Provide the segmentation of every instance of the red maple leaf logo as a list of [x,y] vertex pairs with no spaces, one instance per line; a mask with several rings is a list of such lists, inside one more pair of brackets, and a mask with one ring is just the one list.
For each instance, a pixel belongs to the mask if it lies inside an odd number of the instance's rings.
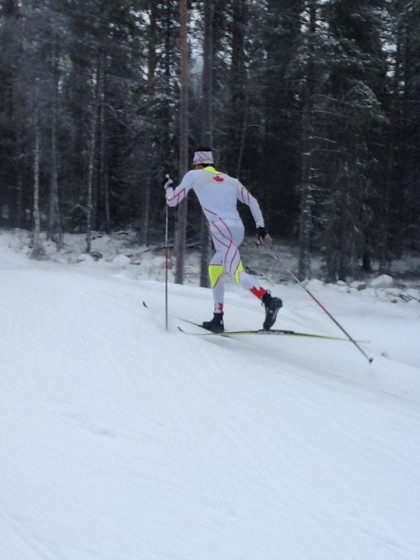
[[221,183],[222,182],[225,180],[221,177],[222,176],[216,175],[213,179],[217,182]]

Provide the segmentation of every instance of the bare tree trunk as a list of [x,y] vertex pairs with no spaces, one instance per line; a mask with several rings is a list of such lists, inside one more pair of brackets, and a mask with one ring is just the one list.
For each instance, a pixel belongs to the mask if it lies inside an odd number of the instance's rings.
[[100,139],[100,152],[99,171],[100,187],[103,195],[105,223],[104,227],[107,234],[111,232],[110,201],[109,187],[106,151],[106,123],[105,114],[106,108],[105,104],[104,77],[101,81],[100,102],[100,115],[99,119],[100,133],[99,131]]
[[[148,42],[147,75],[147,94],[150,99],[153,99],[155,92],[155,79],[157,60],[156,50],[158,29],[157,28],[157,6],[156,2],[150,2],[150,11],[149,16],[150,18]],[[140,242],[147,246],[149,243],[150,230],[151,180],[151,157],[147,157],[147,165],[149,165],[149,172],[144,174],[145,175],[142,199],[142,208],[140,232]],[[147,147],[151,145],[151,141],[149,127],[147,127],[145,145]]]
[[[203,130],[202,132],[203,144],[212,147],[213,143],[213,28],[214,0],[205,0],[204,5],[204,33],[203,56],[203,71],[202,92],[203,96],[202,115]],[[209,281],[208,268],[210,260],[211,239],[207,220],[203,214],[201,215],[200,232],[201,258],[200,259],[200,287],[209,287]]]
[[[181,85],[180,98],[180,142],[179,165],[180,175],[181,177],[188,171],[188,134],[189,130],[188,115],[188,26],[187,21],[188,13],[187,0],[179,0],[180,24]],[[185,255],[187,212],[188,208],[187,203],[187,198],[178,206],[178,216],[175,240],[176,268],[175,273],[175,282],[179,284],[183,284],[185,267]]]
[[94,169],[95,149],[96,139],[97,117],[95,113],[92,118],[89,153],[88,172],[87,197],[87,214],[86,237],[86,252],[91,253],[92,233],[93,209],[93,181]]
[[[407,167],[405,158],[406,148],[402,141],[402,110],[406,103],[406,91],[407,83],[406,76],[402,76],[404,69],[403,51],[406,39],[404,29],[400,24],[397,30],[393,77],[392,82],[390,110],[390,132],[388,143],[387,172],[380,199],[381,216],[379,222],[378,251],[379,271],[383,273],[389,272],[391,258],[390,253],[397,248],[398,253],[401,248],[401,239],[393,233],[394,226],[392,216],[404,216],[403,205],[407,183],[406,178]],[[404,95],[401,96],[401,84],[404,84]],[[365,261],[362,268],[368,272],[372,271],[365,267]],[[400,174],[399,169],[405,170]]]
[[145,178],[144,193],[142,199],[142,213],[140,233],[140,240],[142,244],[148,246],[149,242],[150,222],[150,212],[151,190],[151,178],[149,173]]
[[314,37],[316,26],[316,12],[315,3],[311,3],[309,7],[309,27],[307,35],[307,50],[306,79],[304,93],[304,101],[302,121],[302,166],[300,190],[299,246],[299,276],[302,280],[310,276],[311,261],[310,256],[311,251],[312,221],[312,214],[313,198],[312,191],[313,187],[312,182],[312,166],[313,162],[311,137],[312,133],[311,124],[312,120],[314,81]]
[[203,95],[202,112],[202,118],[203,128],[202,132],[203,144],[207,145],[211,147],[213,143],[213,60],[214,56],[213,47],[213,28],[214,6],[214,0],[204,0],[204,31],[203,56],[202,97]]
[[16,213],[16,221],[19,227],[23,226],[24,217],[23,200],[23,182],[22,175],[19,171],[17,174],[17,181],[16,204],[17,208]]
[[51,137],[51,168],[50,185],[49,202],[48,225],[48,229],[47,233],[48,239],[53,239],[56,243],[58,250],[62,245],[62,235],[61,220],[59,206],[58,181],[57,158],[57,113],[58,109],[57,104],[58,76],[58,61],[56,51],[53,55],[54,72],[55,78],[52,108]]
[[239,138],[238,136],[239,141],[238,154],[236,172],[235,171],[237,178],[240,174],[240,169],[241,171],[244,150],[246,137],[247,127],[249,98],[246,94],[245,101],[245,107],[243,115],[242,124],[241,122],[240,133],[238,130]]
[[232,7],[232,38],[231,49],[232,47],[230,74],[230,112],[228,132],[228,154],[231,160],[235,175],[239,177],[242,161],[242,153],[241,146],[244,140],[245,127],[246,123],[247,99],[245,92],[246,76],[245,51],[246,5],[245,0],[233,0]]
[[91,253],[92,234],[94,214],[94,177],[95,157],[97,137],[98,121],[98,115],[100,99],[99,97],[101,73],[100,64],[100,59],[99,57],[96,72],[96,80],[93,103],[92,112],[89,153],[88,168],[87,201],[87,215],[86,238],[86,252]]
[[[24,139],[25,120],[23,108],[24,108],[24,102],[22,92],[18,81],[15,77],[10,87],[11,87],[11,98],[13,101],[11,108],[11,115],[14,125],[14,136],[16,143],[16,154],[15,158],[16,182],[17,186],[16,195],[16,209],[15,222],[18,227],[28,227],[28,216],[25,212],[24,203],[24,181],[23,177],[24,173],[20,160],[24,155],[25,150],[23,137]],[[10,69],[18,70],[21,66],[24,49],[23,45],[25,40],[23,23],[18,2],[10,2],[9,6],[11,10],[10,16],[16,27],[16,33],[15,37],[16,43],[16,56],[14,62],[10,61]]]
[[62,245],[62,235],[61,220],[59,206],[58,181],[57,162],[56,118],[56,115],[54,113],[51,134],[51,178],[50,189],[49,214],[48,237],[54,240],[59,250]]
[[39,202],[40,196],[39,190],[40,184],[39,180],[40,158],[40,133],[38,120],[35,116],[35,133],[34,156],[33,176],[34,182],[33,218],[34,219],[33,236],[33,246],[31,254],[31,258],[38,259],[43,258],[45,255],[44,250],[42,246],[40,234],[41,234],[40,206]]

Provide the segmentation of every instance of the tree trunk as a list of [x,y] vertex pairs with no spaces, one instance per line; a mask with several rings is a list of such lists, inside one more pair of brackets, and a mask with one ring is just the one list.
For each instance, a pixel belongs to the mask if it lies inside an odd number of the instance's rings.
[[59,84],[57,49],[55,45],[53,54],[54,84],[52,107],[51,114],[51,168],[49,202],[48,227],[47,234],[48,239],[53,239],[56,243],[58,249],[61,249],[62,243],[62,236],[61,219],[59,207],[58,179],[57,160],[57,114],[58,110],[57,97]]
[[[157,5],[153,0],[150,4],[150,11],[149,15],[150,19],[148,38],[147,78],[147,85],[146,90],[148,98],[152,100],[155,95],[155,83],[157,59],[156,51],[157,47],[158,28],[157,19]],[[141,224],[139,230],[140,238],[140,242],[147,246],[149,243],[151,215],[151,196],[152,166],[151,164],[152,150],[150,150],[146,162],[149,167],[148,171],[145,175],[141,203],[142,201]],[[145,145],[148,150],[151,145],[151,136],[148,126],[145,133],[146,134]]]
[[312,213],[313,199],[312,192],[313,188],[312,181],[312,167],[313,163],[311,138],[312,134],[312,118],[314,83],[314,37],[316,25],[316,11],[315,4],[311,3],[309,10],[309,26],[307,34],[307,48],[306,79],[304,89],[304,100],[302,120],[302,166],[300,190],[299,244],[299,254],[298,273],[301,280],[310,277],[310,260],[312,228]]
[[96,71],[96,75],[92,112],[89,149],[88,168],[87,201],[87,215],[86,238],[86,252],[91,253],[92,232],[94,221],[94,179],[95,157],[97,139],[98,119],[98,115],[100,100],[99,93],[101,88],[100,83],[101,79],[100,58],[98,58]]
[[[204,33],[203,56],[203,66],[202,89],[203,100],[202,105],[202,124],[203,128],[202,133],[203,145],[213,146],[213,26],[214,0],[205,0],[204,5]],[[209,281],[208,268],[210,260],[211,243],[211,239],[207,220],[202,212],[200,226],[200,244],[201,248],[200,269],[200,287],[209,287]]]
[[[189,131],[188,114],[188,30],[187,20],[188,14],[187,0],[179,0],[180,24],[180,45],[181,67],[180,111],[180,137],[179,168],[181,178],[188,171],[188,135]],[[185,262],[186,227],[187,223],[187,198],[178,206],[178,215],[175,242],[176,265],[175,278],[175,282],[182,285],[184,280]]]
[[106,136],[106,121],[105,116],[106,112],[105,95],[105,91],[104,76],[101,81],[100,102],[100,113],[99,122],[100,130],[99,134],[100,138],[100,150],[99,154],[100,158],[99,165],[99,172],[100,190],[101,188],[104,207],[104,229],[107,234],[111,233],[110,199],[107,163]]
[[42,246],[40,234],[41,234],[40,203],[40,179],[39,175],[40,171],[40,132],[37,117],[35,117],[35,133],[34,156],[33,172],[34,186],[33,213],[34,226],[33,227],[33,246],[31,254],[31,258],[40,259],[45,256],[44,250]]
[[53,239],[57,245],[57,249],[61,249],[62,245],[62,235],[61,220],[59,206],[58,181],[57,160],[57,127],[55,111],[53,108],[51,139],[51,168],[50,189],[49,212],[48,234],[48,238]]
[[232,50],[230,74],[230,111],[228,137],[229,144],[227,149],[233,170],[232,173],[239,177],[242,163],[243,146],[246,122],[247,102],[245,91],[246,76],[245,53],[246,49],[245,38],[246,17],[245,12],[246,8],[246,4],[244,0],[234,0],[232,8],[233,15],[232,24],[232,37],[231,41]]

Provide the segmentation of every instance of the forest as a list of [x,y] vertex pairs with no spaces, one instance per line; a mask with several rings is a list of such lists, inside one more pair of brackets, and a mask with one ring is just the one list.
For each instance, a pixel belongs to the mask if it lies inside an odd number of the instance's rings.
[[[385,273],[394,259],[406,252],[420,252],[420,1],[413,0],[0,0],[0,228],[24,228],[33,232],[33,256],[42,256],[44,237],[62,246],[64,233],[86,233],[86,251],[90,253],[92,235],[134,228],[141,245],[163,244],[165,233],[164,177],[168,173],[177,182],[190,167],[193,148],[204,144],[213,147],[218,169],[237,177],[259,199],[271,237],[295,241],[299,251],[299,278],[311,278],[311,257],[315,250],[324,260],[326,280],[344,280],[358,271],[370,272],[374,264]],[[204,271],[209,235],[194,196],[169,218],[175,230],[176,281],[183,282],[183,255],[190,244],[202,245]],[[242,213],[249,234],[255,234],[247,212]]]

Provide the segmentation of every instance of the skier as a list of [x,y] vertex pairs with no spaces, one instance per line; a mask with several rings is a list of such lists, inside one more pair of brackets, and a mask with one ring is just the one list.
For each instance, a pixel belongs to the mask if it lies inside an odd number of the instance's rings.
[[265,307],[265,318],[262,329],[269,330],[275,322],[278,312],[282,305],[281,299],[274,297],[243,269],[239,249],[244,237],[244,226],[237,210],[237,200],[249,206],[256,225],[258,239],[266,248],[270,247],[271,239],[266,230],[263,217],[258,202],[238,180],[215,169],[211,148],[201,147],[194,152],[192,165],[194,169],[187,172],[179,185],[175,189],[173,181],[169,178],[164,184],[167,205],[171,207],[177,206],[187,195],[190,189],[194,190],[208,222],[213,243],[216,251],[209,265],[209,277],[213,293],[214,309],[213,319],[202,323],[203,328],[216,333],[224,332],[224,324],[223,320],[224,290],[223,273],[225,269],[237,283],[260,299]]

